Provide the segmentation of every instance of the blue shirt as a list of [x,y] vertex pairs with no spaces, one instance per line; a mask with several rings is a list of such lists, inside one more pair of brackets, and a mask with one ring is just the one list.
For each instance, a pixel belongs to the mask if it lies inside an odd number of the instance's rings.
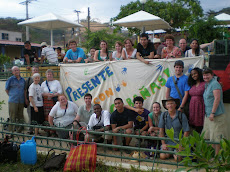
[[205,112],[207,117],[209,117],[212,112],[213,105],[215,97],[214,98],[213,91],[216,90],[220,90],[220,101],[217,109],[215,113],[215,117],[216,116],[223,114],[225,110],[224,108],[223,99],[223,94],[221,85],[213,78],[210,82],[205,84],[205,91],[203,95],[205,107]]
[[[164,120],[164,113],[162,113],[160,119],[158,127],[160,128],[169,129],[173,128],[174,130],[174,138],[179,138],[179,134],[182,128],[183,132],[188,132],[190,130],[187,118],[185,114],[183,112],[182,114],[181,123],[178,117],[178,112],[176,109],[176,115],[173,120],[172,118],[171,118],[168,112],[164,112],[166,113],[166,116]],[[165,141],[165,143],[171,145],[175,145],[175,143],[174,142],[170,140],[171,141]]]
[[79,63],[85,63],[84,60],[86,57],[84,52],[82,48],[78,48],[78,46],[75,52],[72,51],[72,49],[69,49],[66,54],[65,57],[66,57],[70,60],[77,60],[78,58],[82,58],[81,62]]
[[5,90],[8,90],[9,92],[9,98],[8,102],[13,103],[20,103],[24,104],[24,100],[25,96],[24,94],[25,86],[25,82],[24,78],[20,77],[19,81],[15,76],[11,76],[7,81],[5,86]]
[[188,79],[189,78],[185,75],[182,75],[182,76],[178,78],[175,76],[174,76],[169,77],[166,83],[166,87],[169,88],[170,88],[170,97],[172,97],[176,99],[180,99],[180,104],[182,101],[182,100],[179,95],[172,78],[173,77],[175,78],[175,81],[177,81],[177,85],[182,95],[182,97],[184,97],[185,91],[189,91],[190,89],[190,88],[187,81]]

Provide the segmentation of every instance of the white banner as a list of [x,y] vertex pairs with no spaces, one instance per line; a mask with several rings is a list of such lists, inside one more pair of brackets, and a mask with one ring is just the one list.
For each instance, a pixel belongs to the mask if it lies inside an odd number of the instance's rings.
[[189,75],[190,71],[195,67],[203,68],[204,60],[202,57],[189,57],[191,58],[171,59],[157,59],[149,60],[151,63],[147,65],[137,60],[132,60],[112,61],[83,64],[60,64],[60,79],[64,92],[70,100],[74,102],[79,106],[84,105],[84,95],[89,92],[93,97],[93,104],[101,104],[102,108],[111,112],[114,110],[114,99],[118,97],[122,98],[125,104],[133,106],[133,98],[136,96],[142,96],[144,99],[144,107],[149,110],[151,110],[152,103],[156,101],[161,103],[161,100],[165,99],[165,95],[166,89],[165,85],[168,78],[174,74],[174,63],[178,60],[183,60],[185,65],[184,74]]

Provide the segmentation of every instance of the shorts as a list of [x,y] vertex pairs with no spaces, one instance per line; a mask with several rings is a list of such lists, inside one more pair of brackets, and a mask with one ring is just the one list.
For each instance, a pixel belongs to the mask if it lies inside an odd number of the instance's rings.
[[31,107],[31,123],[32,125],[43,124],[44,120],[45,120],[44,115],[44,111],[43,107],[36,107],[38,108],[38,112],[35,112],[33,107]]
[[[56,130],[56,132],[59,138],[64,139],[68,139],[69,137],[69,131],[66,131]],[[70,124],[65,127],[63,128],[67,129],[71,129],[73,125],[71,124]]]
[[[112,136],[110,135],[103,135],[105,134],[101,135],[95,134],[89,134],[91,133],[88,134],[89,136],[88,135],[89,139],[98,140],[101,138],[104,138],[106,140],[111,140],[112,138]],[[105,131],[105,133],[108,133],[112,131],[110,131]]]
[[222,114],[214,117],[214,121],[210,121],[209,119],[210,118],[205,116],[204,125],[204,127],[202,133],[205,132],[204,138],[210,140],[210,141],[221,142],[219,141],[223,138],[226,138],[227,131],[226,118],[226,114]]
[[[125,137],[120,136],[116,136],[117,138],[117,145],[123,145],[123,140]],[[127,128],[132,130],[132,135],[134,132],[134,128]],[[125,130],[120,130],[119,134],[120,133],[125,134],[123,131]],[[126,130],[127,130],[127,129],[126,128]]]

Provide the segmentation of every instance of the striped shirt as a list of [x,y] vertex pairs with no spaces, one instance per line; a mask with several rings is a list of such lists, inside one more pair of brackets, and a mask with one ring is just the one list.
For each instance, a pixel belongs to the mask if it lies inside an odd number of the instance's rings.
[[57,54],[54,50],[53,48],[49,47],[44,47],[42,50],[42,51],[41,55],[46,57],[48,61],[50,64],[54,64],[58,63],[58,59]]

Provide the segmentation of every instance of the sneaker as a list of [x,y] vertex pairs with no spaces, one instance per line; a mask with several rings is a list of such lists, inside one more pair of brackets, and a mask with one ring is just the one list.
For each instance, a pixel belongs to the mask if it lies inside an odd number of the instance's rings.
[[126,154],[131,154],[132,150],[128,149],[123,149]]
[[56,137],[57,139],[58,135],[56,133],[52,133],[51,136],[52,137]]
[[34,134],[33,131],[28,131],[27,134],[32,135]]
[[140,146],[141,148],[141,142],[137,141],[135,145],[135,147],[139,148]]
[[10,136],[9,134],[9,139],[11,139],[15,136],[12,134]]
[[46,133],[46,137],[50,137],[51,135],[49,131],[47,132]]

